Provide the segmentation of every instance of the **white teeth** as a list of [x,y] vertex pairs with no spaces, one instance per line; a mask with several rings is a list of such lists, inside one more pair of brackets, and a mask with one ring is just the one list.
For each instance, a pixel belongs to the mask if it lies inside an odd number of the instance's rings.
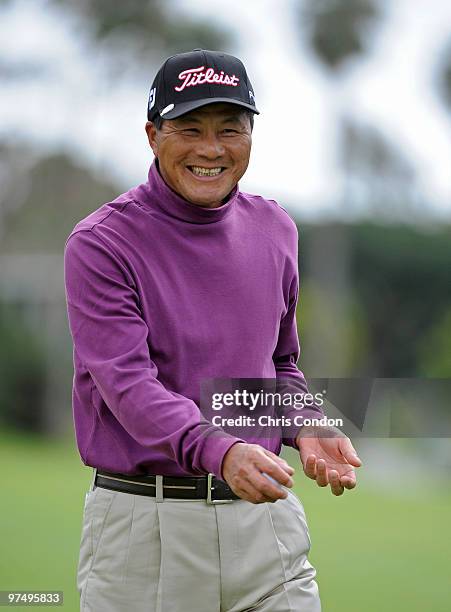
[[191,169],[193,173],[199,176],[217,176],[222,171],[221,167],[215,168],[211,168],[211,169],[202,167],[192,166]]

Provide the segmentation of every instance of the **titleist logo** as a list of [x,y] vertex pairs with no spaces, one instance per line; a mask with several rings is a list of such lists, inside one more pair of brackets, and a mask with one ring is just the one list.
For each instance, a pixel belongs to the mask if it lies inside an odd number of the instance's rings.
[[185,70],[180,73],[178,77],[182,82],[182,84],[173,88],[179,92],[187,87],[194,86],[206,83],[218,84],[237,87],[240,79],[234,74],[230,76],[221,71],[218,74],[213,68],[209,68],[204,72],[204,66],[199,67]]

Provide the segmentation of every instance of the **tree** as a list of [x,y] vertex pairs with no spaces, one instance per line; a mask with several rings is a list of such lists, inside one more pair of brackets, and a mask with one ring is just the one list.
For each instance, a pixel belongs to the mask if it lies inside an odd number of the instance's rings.
[[446,45],[438,61],[437,82],[438,91],[441,99],[448,111],[451,111],[451,40]]
[[[350,70],[345,75],[345,68],[349,68],[349,60],[363,55],[368,52],[370,45],[370,34],[380,20],[381,15],[379,7],[375,0],[300,0],[297,5],[297,19],[301,37],[306,38],[314,55],[330,77],[331,87],[330,103],[335,105],[334,111],[336,118],[337,133],[335,143],[340,143],[339,135],[343,135],[343,125],[350,105],[346,87],[347,82],[345,76],[349,76]],[[317,337],[323,337],[321,356],[314,368],[314,376],[342,376],[347,374],[345,365],[349,362],[348,353],[352,351],[346,332],[346,322],[349,317],[347,298],[350,293],[349,273],[350,261],[348,228],[342,222],[324,225],[318,233],[306,258],[307,272],[318,287],[319,293],[324,296],[324,316],[333,321],[328,334],[322,334],[323,320],[318,320],[315,327],[311,328],[305,338],[306,352],[317,353],[315,346]],[[341,198],[342,212],[346,213],[347,204],[344,190],[337,198]],[[338,160],[343,156],[340,150],[337,154]],[[332,137],[328,146],[335,142]]]
[[299,22],[301,30],[307,37],[311,47],[317,57],[329,70],[337,72],[350,57],[363,55],[368,52],[370,44],[370,38],[369,34],[381,17],[381,12],[378,4],[373,0],[307,0],[299,4]]
[[357,213],[367,211],[374,217],[387,219],[391,222],[408,220],[412,222],[423,214],[422,209],[416,207],[417,197],[415,170],[400,150],[375,126],[358,121],[350,116],[344,116],[340,128],[340,149],[341,163],[344,173],[343,201],[348,209],[352,209]]
[[[110,73],[116,77],[122,74],[125,67],[129,73],[135,66],[138,70],[152,63],[152,58],[158,58],[158,64],[164,56],[198,47],[207,48],[224,48],[230,45],[231,34],[213,24],[207,19],[189,18],[184,14],[178,14],[169,2],[161,0],[129,0],[117,2],[108,0],[48,0],[46,9],[55,11],[62,24],[70,22],[80,44],[86,47],[88,65],[94,55],[104,51]],[[14,5],[17,0],[0,0],[0,4],[6,7]]]
[[[379,215],[405,217],[407,205],[411,213],[416,194],[413,169],[406,158],[379,129],[372,125],[357,122],[347,86],[355,76],[362,59],[371,52],[377,30],[383,18],[382,4],[377,0],[300,0],[296,6],[300,35],[307,40],[312,53],[329,78],[331,89],[329,99],[336,117],[336,139],[330,138],[330,147],[335,143],[337,160],[342,169],[343,183],[337,198],[341,204],[342,222],[325,225],[318,229],[306,258],[307,272],[318,287],[317,291],[322,297],[322,317],[310,331],[306,339],[307,353],[319,354],[315,347],[318,336],[322,338],[322,350],[315,366],[315,375],[346,375],[346,366],[352,354],[352,343],[346,330],[351,312],[346,297],[351,295],[350,286],[351,260],[350,229],[343,223],[349,210],[368,212]],[[322,334],[325,318],[331,321],[327,335]]]

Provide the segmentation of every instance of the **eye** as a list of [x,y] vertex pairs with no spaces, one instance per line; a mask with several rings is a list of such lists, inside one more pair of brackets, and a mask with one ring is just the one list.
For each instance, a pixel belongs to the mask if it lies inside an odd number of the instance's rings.
[[233,135],[235,135],[239,133],[238,130],[230,128],[226,128],[223,130],[223,134],[228,136]]
[[189,135],[198,135],[200,132],[198,128],[185,128],[184,130],[183,128],[183,133]]

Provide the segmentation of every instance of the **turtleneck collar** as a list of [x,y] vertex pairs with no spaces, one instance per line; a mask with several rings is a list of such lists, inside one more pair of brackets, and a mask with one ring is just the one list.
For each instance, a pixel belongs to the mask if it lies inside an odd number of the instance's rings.
[[218,207],[214,208],[207,208],[189,202],[169,187],[161,176],[155,159],[150,168],[148,176],[148,182],[145,186],[146,195],[149,200],[156,205],[166,214],[190,223],[213,223],[221,220],[231,213],[239,192],[237,184],[228,197],[225,203]]

